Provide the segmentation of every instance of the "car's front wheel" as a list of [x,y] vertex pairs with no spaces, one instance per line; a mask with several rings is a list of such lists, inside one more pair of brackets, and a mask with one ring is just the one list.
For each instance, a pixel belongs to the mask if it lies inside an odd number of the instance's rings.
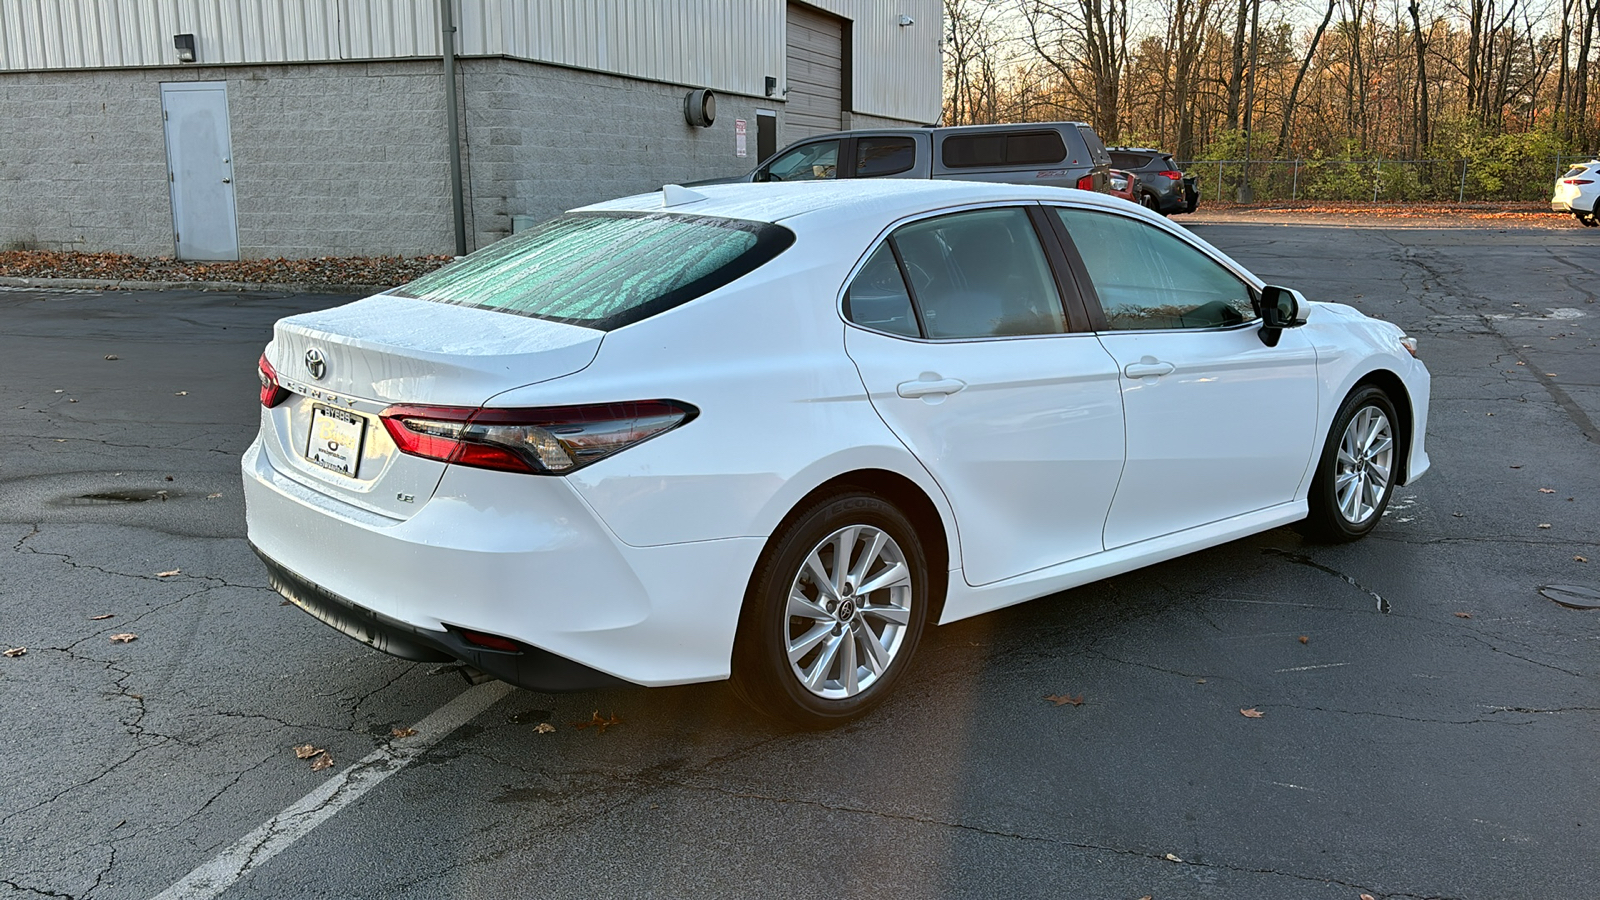
[[733,684],[736,692],[756,709],[787,723],[804,727],[828,727],[853,719],[880,703],[907,668],[928,617],[930,581],[927,560],[915,529],[904,513],[882,497],[863,491],[828,497],[790,520],[774,537],[753,578],[734,649]]
[[1308,516],[1302,528],[1309,537],[1334,542],[1346,542],[1361,538],[1375,528],[1392,494],[1398,472],[1398,419],[1392,402],[1382,389],[1369,385],[1356,390],[1346,399],[1333,423],[1311,485]]

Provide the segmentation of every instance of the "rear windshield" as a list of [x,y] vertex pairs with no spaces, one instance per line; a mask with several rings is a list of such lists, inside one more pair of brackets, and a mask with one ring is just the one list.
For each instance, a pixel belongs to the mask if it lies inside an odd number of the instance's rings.
[[678,306],[724,285],[765,264],[793,243],[794,234],[782,226],[734,219],[666,213],[577,213],[564,215],[470,255],[390,292],[399,296],[515,314],[610,331]]
[[1140,169],[1151,161],[1151,156],[1144,154],[1112,151],[1110,155],[1113,166],[1124,169]]
[[1587,173],[1587,167],[1582,165],[1575,165],[1561,177],[1566,178],[1571,178]]
[[1068,152],[1059,133],[1052,130],[1035,132],[956,135],[945,138],[941,147],[941,159],[946,168],[992,167],[1034,165],[1050,165],[1061,162]]

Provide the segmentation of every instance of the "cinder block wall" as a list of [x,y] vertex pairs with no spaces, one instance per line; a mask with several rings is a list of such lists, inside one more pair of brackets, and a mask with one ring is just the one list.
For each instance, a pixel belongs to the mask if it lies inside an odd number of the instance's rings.
[[[454,252],[441,62],[433,59],[342,63],[0,73],[0,249],[74,249],[171,256],[174,248],[160,84],[175,81],[226,82],[241,258],[443,254]],[[741,174],[756,165],[756,108],[775,109],[782,121],[783,103],[719,93],[716,121],[709,129],[689,126],[683,116],[684,87],[501,58],[460,59],[459,98],[469,251],[509,235],[513,214],[545,219],[576,206],[681,182]],[[735,153],[735,119],[747,121],[747,156]]]

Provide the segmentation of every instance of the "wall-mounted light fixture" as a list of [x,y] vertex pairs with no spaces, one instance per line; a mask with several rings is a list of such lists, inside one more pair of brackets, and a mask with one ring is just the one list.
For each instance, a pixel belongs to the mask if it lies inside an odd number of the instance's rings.
[[911,26],[915,24],[915,20],[911,16],[904,14],[899,14],[897,22],[898,26],[903,27]]
[[709,127],[714,123],[716,111],[716,102],[714,93],[708,89],[696,89],[690,91],[685,98],[684,111],[685,119],[689,125],[697,127]]
[[192,63],[196,61],[196,48],[194,34],[185,33],[174,35],[174,45],[176,49],[178,61],[182,63]]
[[773,76],[765,76],[765,96],[769,98],[776,96],[777,92],[777,79]]

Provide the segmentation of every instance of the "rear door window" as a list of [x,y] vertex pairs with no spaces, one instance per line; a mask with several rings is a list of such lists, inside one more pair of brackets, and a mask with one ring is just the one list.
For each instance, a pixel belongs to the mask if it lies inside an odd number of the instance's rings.
[[1092,127],[1087,125],[1078,125],[1078,130],[1086,145],[1093,164],[1098,165],[1111,165],[1111,157],[1102,141]]
[[725,218],[662,213],[577,213],[561,216],[443,267],[389,293],[398,296],[515,314],[609,331],[682,304],[729,283],[771,260],[793,243],[794,233],[778,225]]
[[784,153],[762,168],[755,180],[781,182],[833,179],[837,176],[837,165],[841,141],[834,139],[805,144]]
[[916,143],[913,138],[901,136],[859,137],[856,142],[854,177],[882,177],[909,171],[915,164]]
[[1046,131],[979,134],[959,134],[946,137],[941,145],[941,161],[946,168],[966,168],[1020,166],[1046,166],[1061,162],[1067,156],[1067,149],[1059,131]]

